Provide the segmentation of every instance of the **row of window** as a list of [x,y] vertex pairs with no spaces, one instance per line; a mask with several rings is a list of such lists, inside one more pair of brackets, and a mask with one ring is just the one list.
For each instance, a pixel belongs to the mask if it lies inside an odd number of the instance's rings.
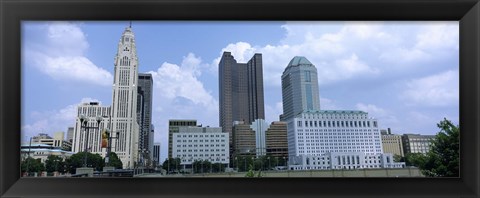
[[[184,154],[182,155],[178,154],[177,157],[180,158],[191,157],[189,158],[194,157],[216,157],[214,156],[219,157],[223,157],[227,155],[223,154],[209,154],[211,155],[207,154]],[[223,159],[222,161],[224,161]]]
[[[220,140],[219,139],[213,140],[204,140],[200,139],[202,140],[188,140],[188,142],[225,142],[225,141],[224,139]],[[183,141],[179,139],[178,138],[177,142],[187,142],[187,140],[183,140]]]
[[[303,118],[306,119],[367,119],[367,114],[358,115],[344,114],[339,115],[339,114],[304,114]],[[319,116],[321,115],[321,117]]]
[[[193,144],[194,145],[190,144],[189,143],[188,147],[218,147],[222,146],[220,147],[225,147],[225,144],[218,145],[220,144],[215,145],[211,144],[212,145],[204,144],[206,145],[200,144],[201,145]],[[187,147],[187,145],[186,144],[180,145],[182,144],[178,144],[177,147]]]
[[202,138],[205,137],[225,137],[225,136],[224,134],[220,135],[179,135],[181,134],[177,135],[177,137],[185,137],[183,138],[187,137],[191,137],[189,138],[193,137],[197,138],[198,137]]
[[[317,121],[304,121],[305,125],[305,127],[365,127],[370,127],[370,122],[368,121]],[[302,121],[297,121],[297,125],[298,127],[302,127]],[[377,122],[375,121],[373,121],[373,126],[376,127],[377,127]]]
[[[188,152],[209,152],[207,151],[213,152],[217,151],[217,152],[221,151],[223,152],[226,150],[224,149],[209,149],[211,150],[207,149],[203,150],[204,149],[198,149],[200,150],[195,149],[193,150],[189,149]],[[178,149],[177,148],[177,152],[187,152],[187,149],[182,149],[184,150]]]
[[[298,136],[298,139],[331,139],[335,139],[335,143],[337,139],[344,140],[344,141],[349,140],[355,139],[356,140],[363,140],[374,141],[371,139],[376,138],[375,141],[381,142],[378,136],[372,136],[374,137],[368,136],[331,136]],[[306,140],[308,141],[310,140]]]

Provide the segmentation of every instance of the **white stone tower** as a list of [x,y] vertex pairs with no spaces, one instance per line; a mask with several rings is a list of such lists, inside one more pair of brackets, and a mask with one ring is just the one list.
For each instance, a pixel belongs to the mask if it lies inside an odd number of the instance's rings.
[[112,124],[111,128],[113,133],[119,132],[119,136],[118,139],[112,139],[112,151],[117,153],[123,164],[123,168],[134,168],[134,162],[137,162],[138,148],[139,126],[137,122],[137,99],[138,59],[136,50],[134,34],[130,26],[125,28],[118,45],[118,50],[114,60],[114,79],[112,99]]

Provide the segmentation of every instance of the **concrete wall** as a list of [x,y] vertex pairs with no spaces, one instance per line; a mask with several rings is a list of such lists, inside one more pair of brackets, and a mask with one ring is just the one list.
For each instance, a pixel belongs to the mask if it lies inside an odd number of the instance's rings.
[[[404,168],[402,169],[373,169],[351,170],[322,170],[300,171],[288,171],[266,172],[262,172],[262,177],[424,177],[418,168]],[[238,173],[234,172],[235,173],[209,174],[204,175],[200,174],[190,175],[186,175],[186,177],[245,177],[245,172]],[[255,178],[258,174],[258,172],[255,172]]]

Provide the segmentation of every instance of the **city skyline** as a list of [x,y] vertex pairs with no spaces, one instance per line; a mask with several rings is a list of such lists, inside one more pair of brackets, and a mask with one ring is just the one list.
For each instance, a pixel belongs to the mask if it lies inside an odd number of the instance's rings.
[[[133,22],[132,28],[136,36],[140,73],[151,73],[154,79],[153,122],[155,129],[155,142],[162,142],[161,161],[167,156],[168,119],[194,119],[205,126],[218,126],[218,62],[223,51],[230,51],[238,62],[246,62],[256,53],[262,53],[264,69],[265,103],[266,122],[277,121],[281,112],[281,74],[293,56],[304,56],[317,67],[321,109],[330,110],[363,110],[379,120],[380,128],[392,128],[394,133],[410,133],[433,134],[439,131],[436,125],[444,116],[458,124],[458,22],[386,22],[353,22],[286,22]],[[118,41],[118,37],[129,22],[99,22],[65,23],[23,22],[22,27],[22,140],[41,132],[50,133],[64,131],[75,123],[76,106],[82,102],[99,101],[103,105],[111,105],[111,85],[113,81],[113,61]]]

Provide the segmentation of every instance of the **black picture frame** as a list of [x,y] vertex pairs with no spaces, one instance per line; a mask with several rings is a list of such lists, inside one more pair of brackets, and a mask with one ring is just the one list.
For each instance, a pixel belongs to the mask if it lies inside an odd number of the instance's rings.
[[[0,0],[0,59],[1,63],[0,74],[0,197],[7,197],[198,197],[383,197],[458,197],[467,198],[480,197],[479,112],[480,20],[480,6],[477,0],[138,0],[117,1],[103,0]],[[260,178],[256,179],[240,178],[59,178],[20,178],[21,80],[21,62],[20,56],[21,32],[20,25],[22,20],[308,20],[428,20],[451,20],[460,21],[460,105],[461,153],[460,178]]]

